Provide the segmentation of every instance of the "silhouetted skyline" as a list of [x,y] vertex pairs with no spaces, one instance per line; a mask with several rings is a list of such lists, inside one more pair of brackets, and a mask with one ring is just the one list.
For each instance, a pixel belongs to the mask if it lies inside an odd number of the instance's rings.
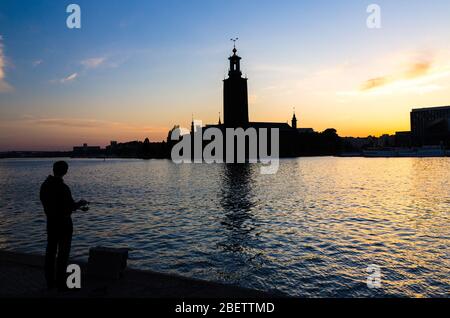
[[252,81],[249,87],[249,116],[254,121],[289,122],[295,105],[299,122],[320,131],[333,126],[343,136],[362,136],[388,134],[409,129],[409,112],[413,107],[449,105],[448,88],[450,81],[450,46],[447,40],[450,23],[446,16],[450,9],[448,1],[434,1],[432,7],[422,1],[410,1],[406,4],[381,1],[383,28],[374,31],[366,27],[366,4],[356,0],[343,3],[284,1],[217,1],[207,4],[203,1],[176,1],[176,5],[143,1],[110,1],[106,9],[101,2],[78,1],[84,14],[81,30],[68,30],[65,25],[65,5],[57,6],[51,1],[39,1],[25,4],[7,0],[0,3],[0,150],[69,150],[74,145],[82,143],[105,146],[112,140],[163,140],[174,122],[188,128],[192,115],[206,123],[215,123],[222,108],[222,92],[220,82],[227,75],[226,58],[229,54],[231,36],[240,36],[239,50],[247,62],[245,73]]

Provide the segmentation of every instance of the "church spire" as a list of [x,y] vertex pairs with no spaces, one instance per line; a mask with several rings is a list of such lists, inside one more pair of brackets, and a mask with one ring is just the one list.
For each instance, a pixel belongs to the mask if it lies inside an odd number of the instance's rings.
[[292,120],[292,128],[297,129],[297,119],[295,113],[295,106],[294,108]]

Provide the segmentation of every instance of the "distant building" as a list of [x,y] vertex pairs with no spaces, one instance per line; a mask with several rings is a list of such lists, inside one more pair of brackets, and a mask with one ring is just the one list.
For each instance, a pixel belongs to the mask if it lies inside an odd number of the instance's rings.
[[383,134],[385,135],[380,136],[377,141],[377,147],[385,148],[388,147],[394,147],[396,146],[395,141],[395,136],[387,134]]
[[230,66],[228,74],[230,76],[224,80],[223,95],[224,119],[225,125],[229,127],[247,127],[249,123],[248,106],[248,90],[247,83],[248,79],[242,77],[242,73],[240,69],[240,63],[241,57],[238,56],[236,46],[233,50],[233,54],[230,58],[229,56]]
[[344,137],[342,138],[344,143],[345,150],[348,152],[356,151],[360,151],[369,148],[376,147],[379,139],[373,136],[369,136],[367,137]]
[[[232,51],[233,55],[228,58],[230,64],[228,74],[228,78],[224,80],[223,97],[223,103],[224,121],[223,126],[227,128],[247,128],[252,127],[257,129],[260,128],[277,128],[281,131],[285,131],[292,130],[290,126],[286,123],[266,122],[249,122],[248,99],[248,89],[247,85],[248,79],[242,77],[242,72],[240,66],[241,57],[237,55],[237,50],[235,46]],[[213,125],[208,126],[212,127]]]
[[396,147],[410,147],[412,146],[412,142],[411,133],[410,131],[401,131],[395,133],[395,143]]
[[88,156],[92,156],[101,155],[102,153],[101,147],[99,146],[88,146],[88,144],[84,143],[83,146],[77,146],[73,147],[73,156],[82,157]]
[[106,153],[110,156],[114,156],[116,155],[122,157],[140,157],[142,151],[141,150],[143,143],[139,141],[133,141],[122,143],[118,143],[115,141],[111,141],[110,145],[106,147]]
[[437,107],[413,109],[410,116],[411,120],[411,131],[413,144],[416,146],[450,144],[450,106],[445,106],[443,107]]
[[110,157],[133,158],[141,158],[145,159],[156,158],[168,158],[168,150],[166,146],[166,142],[150,142],[149,138],[145,138],[144,142],[140,141],[134,141],[119,143],[116,141],[111,141],[110,145],[106,146],[105,152],[106,156]]
[[295,112],[294,112],[291,122],[291,127],[295,129],[297,129],[297,120]]
[[[332,155],[340,152],[341,140],[334,129],[328,129],[321,133],[316,132],[311,128],[298,128],[298,121],[294,112],[290,126],[288,122],[252,122],[249,118],[248,85],[248,79],[242,76],[241,65],[241,57],[237,55],[237,50],[235,46],[232,51],[232,55],[228,58],[229,62],[228,78],[224,79],[223,84],[223,123],[219,115],[218,124],[207,124],[200,129],[205,130],[212,128],[217,128],[224,132],[227,128],[231,128],[235,129],[240,128],[244,129],[255,128],[258,135],[263,129],[267,129],[267,134],[266,138],[271,139],[272,128],[278,130],[279,136],[279,153],[280,157],[291,157],[303,155]],[[192,136],[196,130],[194,123],[192,119],[190,132]],[[169,148],[176,144],[168,139]],[[224,145],[226,145],[226,132],[224,135]],[[223,149],[222,154],[226,156],[226,149]],[[191,153],[193,156],[194,152],[191,148]],[[192,142],[191,147],[195,148]]]
[[294,113],[291,122],[291,127],[296,130],[299,134],[309,134],[314,133],[314,129],[312,128],[299,128],[297,127],[298,121],[295,112]]
[[299,134],[311,134],[315,132],[313,128],[298,128],[296,129]]
[[[241,64],[240,65],[241,57],[237,55],[237,50],[235,46],[232,51],[234,53],[229,58],[229,65],[228,78],[224,79],[223,94],[223,108],[224,120],[222,124],[219,117],[219,123],[214,125],[207,125],[202,129],[217,128],[223,130],[227,128],[244,128],[242,129],[255,128],[258,133],[261,128],[268,130],[268,136],[270,136],[272,128],[278,129],[280,138],[280,156],[294,155],[295,152],[292,145],[292,141],[295,137],[297,133],[287,122],[283,123],[275,122],[251,122],[249,119],[247,78],[242,77]],[[194,124],[192,121],[191,128],[191,134],[194,130]],[[226,154],[226,148],[222,152]]]

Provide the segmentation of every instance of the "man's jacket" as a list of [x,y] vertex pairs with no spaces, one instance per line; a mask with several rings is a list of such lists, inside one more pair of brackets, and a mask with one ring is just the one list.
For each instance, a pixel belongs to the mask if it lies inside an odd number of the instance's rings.
[[48,218],[62,219],[66,218],[70,218],[72,213],[75,209],[75,203],[72,197],[71,192],[69,188],[64,182],[62,178],[55,177],[50,175],[46,179],[41,186],[40,193],[40,199],[43,205],[45,213]]

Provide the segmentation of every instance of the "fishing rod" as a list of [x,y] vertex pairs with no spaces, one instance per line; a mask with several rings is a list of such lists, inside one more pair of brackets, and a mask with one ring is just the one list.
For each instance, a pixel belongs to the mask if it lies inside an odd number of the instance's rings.
[[93,205],[101,207],[118,206],[122,205],[125,206],[126,206],[126,204],[120,203],[105,202],[99,201],[89,201],[84,207],[90,208],[88,207],[92,205]]

